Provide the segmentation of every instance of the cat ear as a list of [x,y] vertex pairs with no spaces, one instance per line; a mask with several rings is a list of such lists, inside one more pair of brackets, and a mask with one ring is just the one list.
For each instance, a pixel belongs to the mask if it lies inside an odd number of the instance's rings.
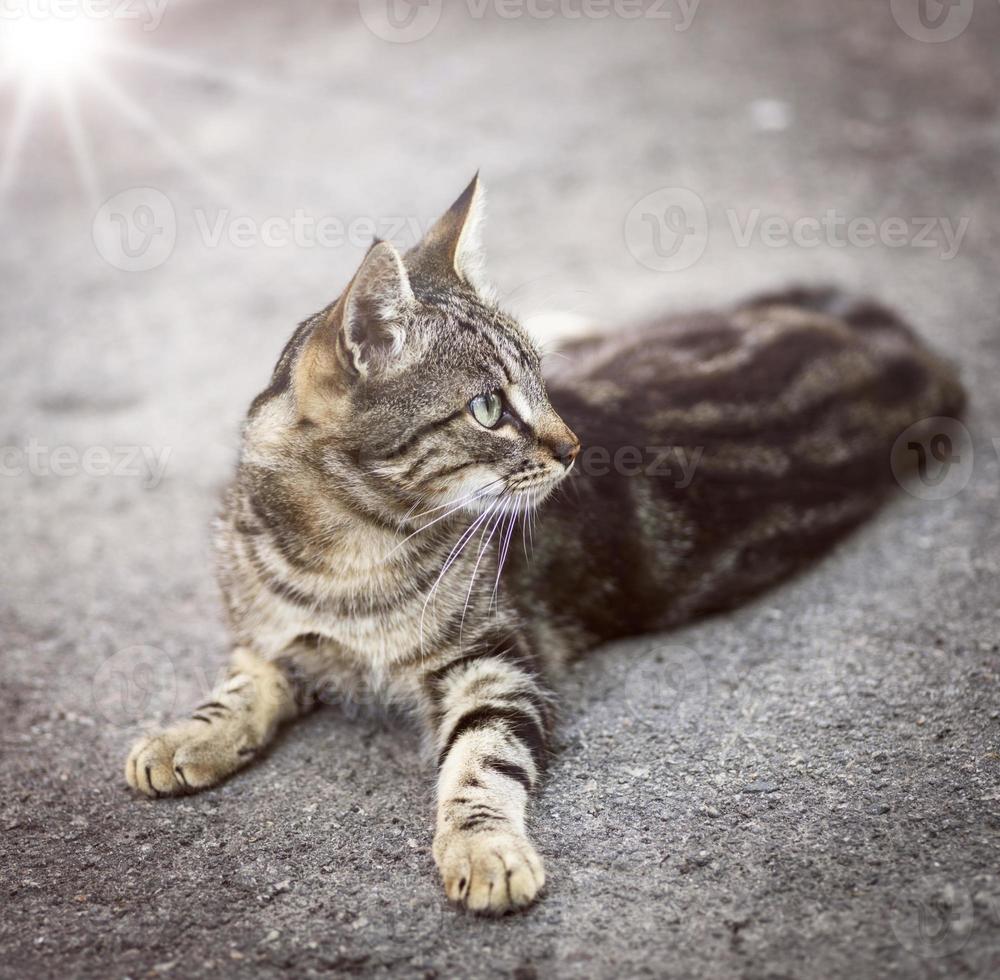
[[393,244],[378,240],[370,249],[340,303],[340,328],[344,346],[359,374],[366,374],[375,362],[384,363],[401,353],[404,345],[407,314],[414,304],[414,297],[402,259]]
[[485,191],[477,173],[459,197],[428,231],[420,243],[407,253],[407,262],[411,268],[424,270],[441,275],[454,275],[475,288],[486,287],[481,277],[484,260],[480,237],[481,225],[484,217]]

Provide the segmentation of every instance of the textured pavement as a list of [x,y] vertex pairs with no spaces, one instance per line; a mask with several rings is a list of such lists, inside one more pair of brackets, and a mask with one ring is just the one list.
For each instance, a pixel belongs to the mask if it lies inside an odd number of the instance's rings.
[[[0,167],[4,197],[0,246],[0,541],[0,976],[117,978],[354,975],[433,977],[988,977],[1000,974],[1000,526],[1000,276],[999,4],[964,0],[950,14],[973,20],[950,40],[919,25],[912,3],[810,0],[661,7],[674,18],[570,16],[589,5],[566,1],[553,18],[476,16],[477,4],[448,4],[427,37],[389,44],[366,27],[354,3],[175,1],[154,31],[135,23],[100,23],[130,49],[104,52],[105,84],[83,78],[69,86],[82,120],[76,141],[51,89],[40,92],[15,167]],[[532,824],[550,878],[543,901],[526,914],[490,922],[452,911],[444,902],[432,863],[432,774],[407,721],[350,705],[321,710],[279,740],[265,759],[219,788],[192,798],[151,802],[128,793],[120,768],[132,737],[197,702],[224,661],[226,642],[207,532],[233,461],[238,422],[297,321],[337,295],[374,231],[405,244],[457,194],[478,166],[490,190],[489,268],[508,304],[524,316],[556,310],[609,326],[662,310],[721,303],[793,280],[835,281],[894,303],[961,366],[973,400],[942,490],[916,484],[815,570],[733,614],[597,653],[564,677],[557,756]],[[655,250],[642,200],[692,237]],[[10,81],[0,91],[0,124],[8,134],[18,104]],[[278,241],[301,209],[296,243]]]

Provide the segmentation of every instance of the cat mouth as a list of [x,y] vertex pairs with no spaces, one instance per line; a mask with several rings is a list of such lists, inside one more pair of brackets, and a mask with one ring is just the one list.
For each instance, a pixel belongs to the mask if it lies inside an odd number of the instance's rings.
[[[555,474],[547,469],[543,472],[537,469],[513,474],[506,478],[500,477],[465,499],[457,502],[457,506],[477,515],[501,505],[504,500],[517,502],[517,507],[523,511],[531,510],[548,498],[551,492],[559,485],[572,469],[572,465]],[[446,503],[441,506],[450,506]]]
[[522,497],[531,496],[532,499],[529,506],[541,501],[568,475],[573,465],[559,473],[542,476],[534,476],[526,479],[508,483],[508,490],[514,497]]

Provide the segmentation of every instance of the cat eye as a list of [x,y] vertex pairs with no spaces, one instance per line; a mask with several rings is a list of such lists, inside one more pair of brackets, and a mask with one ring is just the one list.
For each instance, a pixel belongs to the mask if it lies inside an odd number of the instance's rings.
[[503,404],[499,394],[495,391],[490,393],[473,398],[469,403],[469,408],[477,422],[487,428],[494,428],[500,420],[503,413]]

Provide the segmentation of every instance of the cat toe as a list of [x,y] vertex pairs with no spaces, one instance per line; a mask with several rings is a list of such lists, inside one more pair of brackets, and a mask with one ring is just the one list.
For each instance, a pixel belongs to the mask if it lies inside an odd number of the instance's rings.
[[185,791],[186,785],[174,770],[174,748],[164,736],[154,736],[141,739],[135,743],[127,759],[125,771],[127,782],[133,789],[153,798],[163,795],[173,795]]
[[144,738],[135,743],[127,759],[125,770],[126,780],[132,788],[153,798],[196,791],[214,785],[247,763],[255,752],[245,731],[224,721],[214,722],[207,731],[200,721],[182,723],[156,735]]
[[472,911],[481,914],[500,914],[528,906],[536,899],[545,881],[543,866],[536,850],[527,838],[513,833],[472,834],[456,832],[444,835],[435,842],[435,851],[447,896],[454,902],[463,904]]

